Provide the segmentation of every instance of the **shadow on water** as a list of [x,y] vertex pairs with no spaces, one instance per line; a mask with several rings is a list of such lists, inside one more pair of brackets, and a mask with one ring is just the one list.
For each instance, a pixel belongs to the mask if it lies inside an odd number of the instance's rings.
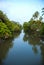
[[13,47],[13,42],[12,41],[16,39],[20,34],[21,33],[14,33],[14,34],[13,38],[4,40],[0,39],[0,65],[4,65],[4,62],[3,61],[6,57],[9,51],[9,49]]
[[28,42],[28,44],[32,46],[32,51],[33,49],[34,54],[38,54],[39,53],[38,46],[40,47],[40,53],[42,60],[41,61],[41,65],[44,65],[44,36],[43,38],[39,37],[38,33],[33,33],[29,32],[31,33],[25,33],[23,39],[24,42]]

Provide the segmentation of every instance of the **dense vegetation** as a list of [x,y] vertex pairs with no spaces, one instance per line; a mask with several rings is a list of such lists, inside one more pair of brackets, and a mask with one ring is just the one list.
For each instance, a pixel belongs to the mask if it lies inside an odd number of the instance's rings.
[[44,34],[44,20],[43,22],[44,17],[43,19],[44,13],[44,7],[42,10],[42,14],[41,17],[38,11],[35,12],[30,20],[31,21],[25,22],[24,22],[23,26],[24,32],[31,32],[29,31],[33,32],[37,32],[41,35],[43,36]]
[[[19,25],[19,23],[14,21],[10,21],[8,17],[7,17],[5,13],[2,13],[4,12],[0,10],[0,38],[6,39],[7,38],[11,38],[12,37],[14,33],[21,32],[22,27],[20,23]],[[29,31],[34,32],[39,32],[40,35],[44,35],[44,24],[43,20],[44,12],[44,8],[42,9],[42,13],[41,17],[38,11],[35,12],[30,20],[31,21],[25,22],[24,21],[23,28],[24,32],[31,32]]]
[[21,32],[22,27],[21,26],[20,24],[14,21],[10,21],[6,15],[7,14],[3,13],[4,12],[0,10],[0,38],[7,39],[5,38],[9,38],[13,36],[13,33],[20,32]]

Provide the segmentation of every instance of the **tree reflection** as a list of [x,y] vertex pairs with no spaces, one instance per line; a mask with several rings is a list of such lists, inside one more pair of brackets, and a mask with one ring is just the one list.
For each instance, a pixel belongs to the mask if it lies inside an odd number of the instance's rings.
[[[44,45],[43,42],[41,42],[41,41],[44,41],[44,37],[41,38],[41,37],[40,38],[38,33],[32,33],[30,32],[30,33],[25,33],[23,38],[24,42],[28,42],[28,44],[32,45],[32,50],[33,50],[34,54],[38,54],[38,52],[39,50],[38,50],[38,45],[40,47],[40,51],[41,51],[42,63],[43,63],[43,65],[44,65]],[[41,41],[40,40],[41,40]]]
[[15,33],[13,37],[14,38],[4,40],[0,40],[0,65],[4,64],[3,63],[3,61],[6,57],[9,51],[9,49],[13,47],[13,41],[12,43],[13,39],[15,39],[21,34],[19,33]]
[[28,43],[34,46],[36,45],[40,45],[40,39],[37,33],[32,34],[26,33],[25,34],[23,38],[24,41],[28,41]]
[[44,65],[44,45],[43,43],[40,47],[42,59],[42,65]]
[[36,46],[33,46],[32,49],[36,55],[38,52],[38,50]]
[[9,50],[9,47],[10,49],[13,45],[11,41],[12,40],[6,40],[8,41],[4,41],[3,43],[0,43],[0,63],[2,63],[3,59],[5,59],[6,56]]

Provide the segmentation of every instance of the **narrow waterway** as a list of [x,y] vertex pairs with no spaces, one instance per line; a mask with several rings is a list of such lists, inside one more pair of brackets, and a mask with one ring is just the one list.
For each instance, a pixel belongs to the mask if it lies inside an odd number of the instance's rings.
[[25,32],[24,34],[22,30],[21,34],[16,34],[15,38],[13,39],[11,40],[13,41],[9,41],[9,40],[4,43],[1,43],[0,46],[0,52],[1,50],[0,57],[0,65],[44,65],[44,44],[40,43],[40,39],[36,36],[30,35],[27,34],[26,36]]

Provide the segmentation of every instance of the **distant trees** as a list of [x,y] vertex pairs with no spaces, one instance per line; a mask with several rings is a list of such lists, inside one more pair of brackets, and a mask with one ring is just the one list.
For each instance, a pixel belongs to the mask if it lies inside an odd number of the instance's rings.
[[42,17],[44,14],[44,8],[42,8]]
[[33,14],[33,18],[36,19],[38,18],[39,14],[39,12],[37,11]]
[[39,20],[42,21],[43,17],[41,16],[40,15]]
[[[41,35],[44,35],[44,22],[42,22],[42,26],[40,30]],[[42,8],[42,16],[44,20],[44,8]]]
[[[44,35],[44,22],[42,22],[43,17],[41,16],[43,15],[40,16],[38,11],[36,11],[33,15],[31,19],[29,20],[31,21],[25,22],[24,22],[23,26],[24,32],[29,32],[31,30],[32,32],[36,32],[35,31],[40,33],[40,34]],[[44,10],[44,8],[42,9],[43,10]],[[44,12],[44,11],[41,11],[43,12]],[[44,16],[44,13],[43,14]]]
[[23,26],[24,32],[28,32],[27,31],[29,32],[30,27],[28,22],[24,22]]

